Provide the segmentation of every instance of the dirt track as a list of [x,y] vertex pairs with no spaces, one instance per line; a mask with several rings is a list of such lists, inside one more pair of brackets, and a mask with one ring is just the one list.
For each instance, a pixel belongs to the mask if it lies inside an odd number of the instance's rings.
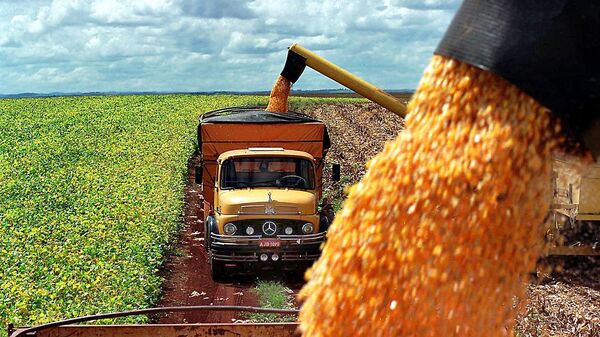
[[[190,160],[188,167],[188,182],[185,188],[184,211],[184,227],[174,254],[170,257],[163,270],[165,281],[163,285],[163,295],[159,306],[215,305],[221,305],[256,306],[256,298],[249,290],[253,284],[248,281],[238,284],[222,284],[213,282],[210,273],[207,254],[205,248],[202,210],[200,206],[201,196],[200,187],[194,183],[194,168],[201,158],[197,155]],[[210,312],[176,313],[161,317],[157,320],[161,323],[188,323],[219,322],[228,323],[244,317],[232,312]]]

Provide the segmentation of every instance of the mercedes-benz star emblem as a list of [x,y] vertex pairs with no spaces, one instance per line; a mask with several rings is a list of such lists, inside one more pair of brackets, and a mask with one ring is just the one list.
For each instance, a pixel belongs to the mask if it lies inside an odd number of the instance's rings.
[[262,227],[263,231],[266,235],[273,235],[275,234],[277,229],[277,225],[274,222],[270,221],[266,221],[263,225]]

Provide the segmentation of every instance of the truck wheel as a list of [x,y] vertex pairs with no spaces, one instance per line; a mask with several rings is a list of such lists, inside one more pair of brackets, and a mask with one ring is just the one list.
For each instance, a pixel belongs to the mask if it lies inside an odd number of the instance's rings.
[[204,235],[205,239],[205,247],[206,251],[209,251],[211,242],[210,241],[210,233],[218,233],[216,226],[216,221],[214,217],[212,216],[208,216],[205,221]]
[[324,215],[321,215],[320,217],[319,232],[323,232],[328,230],[330,223],[330,221],[328,217]]
[[320,212],[320,223],[319,230],[320,232],[327,231],[329,227],[329,225],[333,222],[335,215],[332,204],[328,204],[323,206]]
[[215,282],[223,283],[226,282],[230,279],[230,275],[226,267],[225,266],[224,262],[211,259],[210,268],[212,280]]

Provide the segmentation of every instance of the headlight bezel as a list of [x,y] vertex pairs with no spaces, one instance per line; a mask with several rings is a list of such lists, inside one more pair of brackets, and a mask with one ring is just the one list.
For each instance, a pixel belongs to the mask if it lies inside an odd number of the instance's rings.
[[223,230],[226,235],[234,235],[237,230],[237,226],[233,223],[229,222],[224,225]]
[[304,223],[302,227],[302,232],[305,234],[310,234],[314,232],[314,225],[312,223],[308,222],[306,223]]

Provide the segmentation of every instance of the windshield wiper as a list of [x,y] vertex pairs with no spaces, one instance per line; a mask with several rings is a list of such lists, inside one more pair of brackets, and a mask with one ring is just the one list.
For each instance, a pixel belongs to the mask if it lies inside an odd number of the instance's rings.
[[288,188],[292,188],[309,189],[303,184],[299,186],[294,184],[288,183],[277,184],[277,179],[271,179],[273,180],[259,181],[254,181],[250,182],[246,181],[226,181],[225,184],[228,188],[233,188],[260,187],[275,187]]
[[[254,185],[246,181],[225,181],[224,184],[226,188],[236,188],[247,187],[251,187]],[[246,185],[244,186],[239,186],[241,185]]]

